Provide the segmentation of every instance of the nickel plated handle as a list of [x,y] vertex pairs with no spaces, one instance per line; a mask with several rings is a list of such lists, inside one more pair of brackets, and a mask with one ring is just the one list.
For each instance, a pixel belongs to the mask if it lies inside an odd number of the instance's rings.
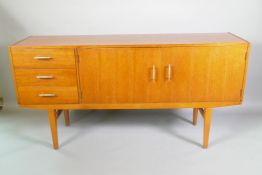
[[48,60],[52,58],[48,56],[47,56],[35,56],[34,59],[37,60]]
[[154,64],[152,67],[152,80],[155,81],[156,79],[156,66]]
[[40,96],[38,97],[55,97],[56,95],[57,94],[49,93],[42,93],[38,95]]
[[35,77],[38,79],[53,79],[54,77],[52,75],[42,76],[40,75]]
[[171,68],[171,64],[168,64],[168,73],[167,71],[168,76],[168,80],[171,80],[171,70],[172,72]]

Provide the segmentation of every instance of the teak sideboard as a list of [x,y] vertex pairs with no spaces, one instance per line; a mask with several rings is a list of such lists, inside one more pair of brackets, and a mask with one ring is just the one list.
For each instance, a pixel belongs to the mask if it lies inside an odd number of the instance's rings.
[[208,33],[206,34],[174,34],[130,35],[66,36],[31,36],[10,46],[10,54],[16,88],[17,100],[21,107],[44,109],[48,110],[48,115],[52,136],[54,149],[58,149],[57,119],[63,111],[66,125],[70,124],[69,109],[151,109],[174,108],[193,108],[193,124],[197,123],[198,112],[204,117],[203,149],[208,147],[209,134],[212,112],[212,108],[242,104],[244,91],[250,45],[247,41],[230,33]]

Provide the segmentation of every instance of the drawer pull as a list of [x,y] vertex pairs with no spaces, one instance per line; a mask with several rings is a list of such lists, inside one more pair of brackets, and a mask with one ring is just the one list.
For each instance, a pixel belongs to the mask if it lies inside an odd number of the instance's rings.
[[38,95],[40,96],[38,97],[55,97],[56,95],[57,94],[47,93],[42,93]]
[[51,75],[49,76],[36,76],[37,79],[51,79],[55,78]]
[[51,57],[45,56],[37,56],[33,58],[36,60],[47,60],[51,59]]
[[152,80],[155,81],[156,79],[156,68],[154,64],[152,67]]
[[168,80],[171,80],[171,64],[168,64],[168,73],[167,71],[168,75]]

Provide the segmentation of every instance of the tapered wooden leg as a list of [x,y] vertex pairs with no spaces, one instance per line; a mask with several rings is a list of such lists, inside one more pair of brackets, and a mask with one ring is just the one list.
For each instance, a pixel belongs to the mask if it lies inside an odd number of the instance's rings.
[[71,125],[70,124],[69,111],[70,110],[64,110],[64,115],[65,125],[67,126]]
[[204,133],[203,142],[203,148],[208,148],[209,140],[210,127],[212,115],[212,109],[208,108],[206,108],[206,110],[205,108],[203,112],[204,124],[204,131],[203,135]]
[[57,115],[56,117],[57,113],[56,110],[48,110],[48,115],[50,126],[52,136],[53,144],[54,149],[58,149],[59,147],[58,142],[57,127]]
[[197,121],[198,113],[198,108],[194,108],[193,111],[193,125],[196,125]]

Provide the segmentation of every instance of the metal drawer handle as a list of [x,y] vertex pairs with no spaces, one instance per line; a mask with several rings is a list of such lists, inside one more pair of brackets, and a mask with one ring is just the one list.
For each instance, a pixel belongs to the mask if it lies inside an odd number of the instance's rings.
[[47,60],[51,59],[51,57],[45,56],[35,56],[34,59],[37,60]]
[[171,80],[171,64],[168,64],[168,73],[167,71],[168,75],[168,80]]
[[47,75],[49,76],[36,76],[37,79],[51,79],[55,78],[51,75]]
[[42,93],[38,95],[40,96],[38,97],[55,97],[56,95],[57,94],[49,93]]
[[155,81],[156,79],[156,68],[154,64],[152,67],[152,80]]

